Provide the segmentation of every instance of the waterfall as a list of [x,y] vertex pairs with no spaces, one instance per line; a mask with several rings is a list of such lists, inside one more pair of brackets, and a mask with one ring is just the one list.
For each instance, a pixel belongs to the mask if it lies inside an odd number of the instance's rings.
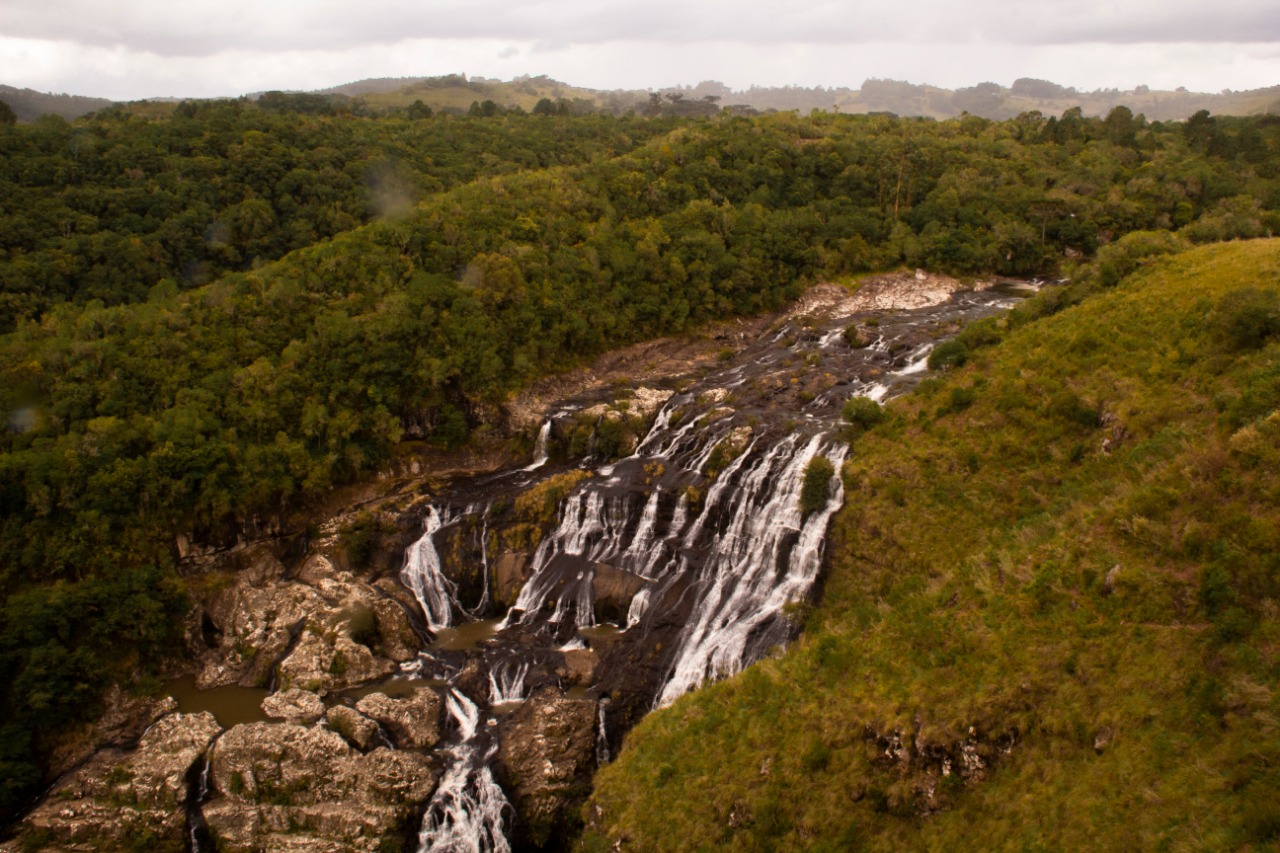
[[486,742],[485,733],[479,730],[480,714],[476,705],[455,688],[446,697],[446,707],[458,730],[459,743],[446,751],[451,761],[427,807],[418,837],[418,853],[510,853],[511,848],[505,837],[507,820],[511,807],[489,768],[489,763],[497,749],[496,743]]
[[429,627],[433,632],[450,625],[452,618],[452,602],[456,596],[456,586],[442,573],[440,557],[434,544],[433,536],[445,524],[435,506],[430,506],[424,524],[424,535],[407,549],[405,565],[401,573],[401,578],[420,604]]
[[490,703],[494,705],[522,701],[524,697],[524,682],[530,667],[529,660],[520,661],[509,659],[505,659],[495,664],[489,671],[490,693]]
[[549,418],[541,425],[535,444],[533,463],[523,468],[526,472],[535,470],[543,466],[549,459],[548,444],[553,419]]
[[908,359],[907,365],[895,372],[895,375],[903,376],[921,373],[927,369],[928,358],[933,348],[933,344],[926,344],[917,350],[912,352]]
[[[800,486],[807,463],[817,454],[825,438],[817,434],[803,446],[791,435],[776,445],[735,486],[735,512],[722,532],[712,534],[709,554],[700,573],[701,592],[695,604],[692,620],[683,632],[670,673],[655,703],[663,707],[707,679],[734,674],[787,638],[783,608],[807,595],[820,570],[823,540],[828,520],[843,502],[843,484],[837,475],[823,509],[802,518],[799,502]],[[843,445],[832,445],[825,454],[838,471],[847,451]],[[705,511],[690,536],[696,536],[708,515]]]

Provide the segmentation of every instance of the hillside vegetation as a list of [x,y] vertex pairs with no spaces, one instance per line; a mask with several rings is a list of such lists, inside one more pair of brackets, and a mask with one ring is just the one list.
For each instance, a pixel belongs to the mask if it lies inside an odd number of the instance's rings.
[[630,734],[619,760],[599,774],[581,850],[1258,850],[1280,840],[1280,658],[1280,240],[1213,245],[1160,260],[1068,308],[1062,293],[1046,293],[1002,321],[989,321],[962,334],[967,362],[888,406],[889,418],[856,439],[844,471],[848,499],[833,528],[826,592],[800,641],[783,654],[649,716]]

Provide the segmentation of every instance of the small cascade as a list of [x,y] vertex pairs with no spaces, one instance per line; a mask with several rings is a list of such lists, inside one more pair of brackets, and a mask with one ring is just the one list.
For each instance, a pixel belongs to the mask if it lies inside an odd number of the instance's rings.
[[489,670],[490,694],[490,704],[496,705],[523,701],[525,680],[530,667],[530,661],[524,660],[503,659],[496,664]]
[[440,512],[432,505],[424,522],[424,535],[407,549],[405,565],[401,573],[402,580],[413,593],[420,605],[429,627],[433,632],[450,625],[452,621],[452,604],[456,595],[456,586],[442,573],[440,557],[432,537],[444,524]]
[[633,597],[629,607],[625,628],[629,629],[640,623],[648,611],[651,600],[652,589],[647,587],[642,589]]
[[457,689],[451,689],[446,698],[447,710],[457,729],[458,743],[445,751],[452,761],[441,779],[425,812],[418,839],[418,853],[510,853],[511,848],[506,838],[507,825],[512,808],[494,778],[488,764],[498,748],[480,728],[480,712],[476,705]]
[[533,463],[522,469],[527,472],[536,470],[545,465],[549,458],[549,438],[553,420],[549,417],[541,426],[535,444]]
[[602,697],[597,704],[597,722],[596,755],[597,766],[602,766],[609,763],[611,759],[608,743],[606,725],[606,710],[611,701],[608,697]]
[[193,766],[187,776],[188,795],[186,805],[186,848],[189,853],[211,853],[217,849],[201,809],[209,797],[210,762],[207,750],[198,765],[198,773]]
[[921,373],[927,369],[928,358],[933,348],[933,344],[926,344],[917,350],[912,352],[906,365],[895,373],[895,375],[904,376]]

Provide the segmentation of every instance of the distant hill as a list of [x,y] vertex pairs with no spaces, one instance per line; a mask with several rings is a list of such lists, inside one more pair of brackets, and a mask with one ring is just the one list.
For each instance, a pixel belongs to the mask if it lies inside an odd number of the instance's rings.
[[[1088,92],[1033,78],[1018,78],[1009,88],[990,81],[954,90],[897,80],[870,78],[857,89],[847,87],[755,86],[739,91],[715,80],[654,90],[600,90],[578,87],[544,76],[523,76],[507,81],[458,74],[429,77],[371,78],[298,94],[328,98],[335,109],[376,114],[405,110],[418,101],[435,112],[467,112],[473,104],[492,103],[496,108],[532,111],[545,99],[562,112],[657,113],[705,116],[725,108],[744,113],[797,110],[805,114],[815,109],[848,113],[887,113],[943,119],[965,114],[999,120],[1037,111],[1049,117],[1078,107],[1084,116],[1104,116],[1121,105],[1151,120],[1182,120],[1203,109],[1217,115],[1280,114],[1280,86],[1239,92],[1198,93],[1185,90],[1154,90],[1142,85],[1132,90],[1101,89]],[[9,103],[20,121],[28,122],[48,112],[70,120],[111,105],[110,100],[0,86],[0,99]],[[135,103],[133,109],[164,110],[176,99],[152,99]],[[266,93],[249,94],[255,99]]]
[[711,109],[731,107],[741,111],[823,110],[856,113],[882,112],[944,119],[965,113],[991,119],[1003,119],[1034,111],[1055,116],[1078,106],[1085,116],[1104,116],[1118,105],[1154,120],[1180,120],[1204,109],[1218,115],[1280,114],[1280,86],[1243,92],[1197,93],[1184,89],[1160,91],[1142,85],[1132,90],[1104,89],[1086,92],[1042,80],[1021,77],[1008,87],[989,82],[954,90],[890,79],[868,79],[857,89],[846,87],[763,87],[735,90],[716,80],[655,90],[596,90],[577,87],[545,77],[518,77],[508,82],[458,74],[423,78],[382,78],[359,81],[315,92],[351,97],[375,109],[405,108],[418,99],[434,110],[466,110],[472,102],[491,100],[500,107],[530,110],[542,98],[571,103],[579,110],[693,112],[703,105]]
[[113,102],[107,99],[76,95],[44,93],[28,89],[20,89],[6,85],[0,85],[0,101],[6,102],[12,109],[20,122],[32,122],[41,115],[52,114],[71,120],[103,108],[111,106]]

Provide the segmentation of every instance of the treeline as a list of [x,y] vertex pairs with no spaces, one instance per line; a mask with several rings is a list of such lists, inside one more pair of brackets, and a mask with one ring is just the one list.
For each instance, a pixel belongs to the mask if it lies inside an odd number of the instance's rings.
[[624,153],[672,124],[595,116],[577,121],[531,122],[514,115],[480,123],[441,115],[430,121],[336,117],[325,96],[266,93],[258,101],[182,102],[169,120],[148,121],[115,107],[74,125],[53,117],[0,132],[0,331],[10,331],[19,318],[37,318],[53,304],[99,300],[107,305],[144,300],[153,287],[182,290],[208,283],[228,271],[244,270],[366,223],[377,216],[405,214],[420,199],[477,178],[574,163]]
[[[215,186],[233,163],[242,204],[264,211],[263,228],[231,233],[230,272],[204,285],[173,278],[169,254],[149,267],[113,250],[91,258],[34,237],[16,259],[59,258],[85,273],[66,276],[59,299],[35,306],[0,348],[0,581],[6,597],[0,630],[0,681],[6,684],[0,754],[6,810],[34,785],[40,753],[60,727],[94,710],[70,685],[93,684],[146,664],[171,636],[183,603],[170,582],[138,580],[141,566],[169,571],[175,534],[218,542],[378,468],[405,438],[457,446],[491,425],[494,405],[523,383],[620,344],[779,306],[816,278],[907,264],[961,273],[1046,274],[1131,231],[1176,229],[1195,241],[1249,236],[1276,228],[1280,126],[1264,119],[1204,119],[1189,125],[1149,125],[1132,117],[935,121],[814,114],[690,121],[622,156],[653,124],[597,117],[507,116],[416,121],[251,115],[223,106],[155,124],[101,117],[83,126],[43,125],[0,137],[7,150],[41,152],[20,158],[53,182],[59,167],[79,175],[72,139],[95,140],[82,165],[104,175],[101,186],[85,177],[66,192],[120,200],[93,208],[120,225],[119,243],[160,246],[172,222],[187,222],[192,252],[208,252],[208,223],[221,221]],[[416,207],[322,240],[306,217],[345,210],[337,200],[276,212],[309,194],[282,191],[291,179],[322,195],[331,185],[366,188],[363,171],[348,174],[337,151],[360,152],[365,141],[378,153],[360,163],[401,162],[424,190]],[[49,222],[34,178],[22,188],[33,210],[7,206],[10,228]],[[155,138],[186,139],[190,158],[146,152]],[[342,196],[364,206],[344,223],[377,214],[363,190]],[[292,247],[295,238],[312,242],[272,263],[251,264]],[[117,643],[99,642],[109,625],[130,626]],[[188,220],[182,192],[205,206]],[[569,159],[592,162],[519,172]],[[151,196],[170,200],[148,211]]]

